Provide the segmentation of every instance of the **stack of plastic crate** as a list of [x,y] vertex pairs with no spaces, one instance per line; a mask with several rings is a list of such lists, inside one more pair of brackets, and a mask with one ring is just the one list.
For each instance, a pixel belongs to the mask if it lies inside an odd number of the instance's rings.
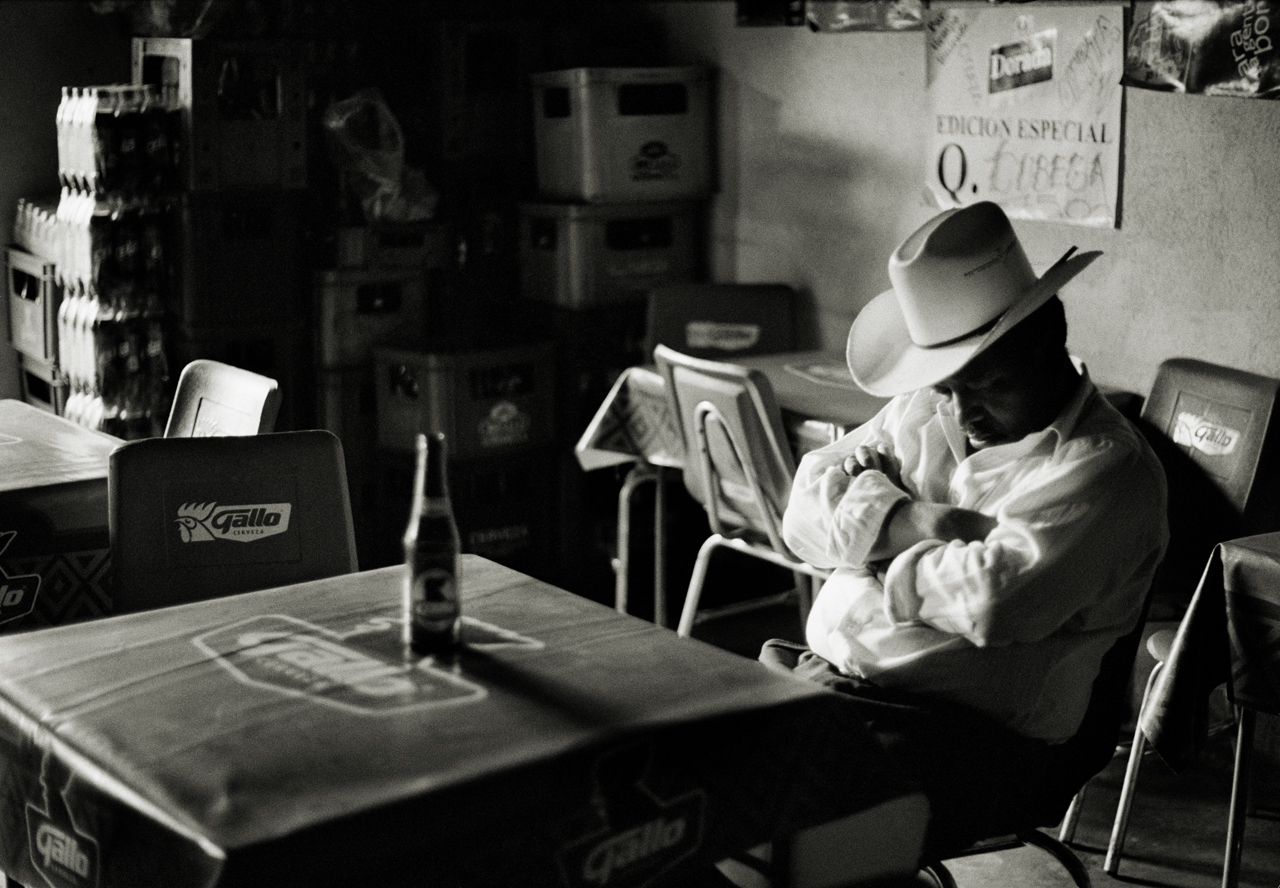
[[[558,397],[562,462],[560,475],[562,563],[593,564],[582,552],[582,541],[601,537],[594,526],[611,522],[612,514],[598,515],[601,505],[614,502],[607,477],[585,477],[571,455],[572,446],[621,371],[631,365],[652,361],[644,352],[647,291],[658,285],[704,279],[705,212],[714,188],[712,122],[713,72],[700,67],[578,68],[534,74],[532,80],[537,200],[521,204],[520,237],[521,296],[545,310],[558,345]],[[596,560],[608,564],[609,554],[603,551]],[[579,586],[578,577],[567,577],[566,583]]]

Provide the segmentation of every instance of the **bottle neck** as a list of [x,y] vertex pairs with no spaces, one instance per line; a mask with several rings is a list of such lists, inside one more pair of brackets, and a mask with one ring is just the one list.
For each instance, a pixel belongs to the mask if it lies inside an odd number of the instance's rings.
[[432,435],[420,435],[417,444],[417,458],[415,484],[415,499],[419,502],[429,501],[449,502],[449,490],[447,472],[447,448],[443,434],[436,433]]

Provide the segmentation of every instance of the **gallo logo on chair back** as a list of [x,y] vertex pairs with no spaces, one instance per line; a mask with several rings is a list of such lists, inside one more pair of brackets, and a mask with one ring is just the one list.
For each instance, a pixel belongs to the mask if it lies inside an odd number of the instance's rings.
[[242,542],[251,542],[286,532],[289,528],[292,503],[266,503],[235,505],[220,505],[215,502],[203,503],[183,503],[177,510],[177,525],[183,543],[208,542],[218,539]]

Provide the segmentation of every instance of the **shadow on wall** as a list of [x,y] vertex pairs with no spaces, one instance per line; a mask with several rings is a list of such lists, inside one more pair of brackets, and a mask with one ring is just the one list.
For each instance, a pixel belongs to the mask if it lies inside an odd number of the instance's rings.
[[786,130],[778,101],[721,71],[719,86],[719,149],[720,189],[714,209],[711,268],[725,280],[786,282],[811,295],[820,345],[842,346],[848,324],[865,303],[888,287],[886,260],[900,238],[895,222],[910,198],[895,187],[901,173],[883,165],[883,158],[829,136]]

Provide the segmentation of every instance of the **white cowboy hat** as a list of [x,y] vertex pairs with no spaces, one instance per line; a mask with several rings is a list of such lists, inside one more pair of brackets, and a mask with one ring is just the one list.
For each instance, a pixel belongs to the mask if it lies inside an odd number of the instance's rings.
[[870,394],[887,397],[929,386],[949,377],[1056,294],[1058,290],[1102,254],[1096,250],[1075,255],[1074,247],[1038,278],[1034,272],[1004,211],[993,202],[981,202],[940,213],[906,238],[890,258],[888,269],[893,288],[872,299],[855,318],[848,335],[846,358],[853,380]]

